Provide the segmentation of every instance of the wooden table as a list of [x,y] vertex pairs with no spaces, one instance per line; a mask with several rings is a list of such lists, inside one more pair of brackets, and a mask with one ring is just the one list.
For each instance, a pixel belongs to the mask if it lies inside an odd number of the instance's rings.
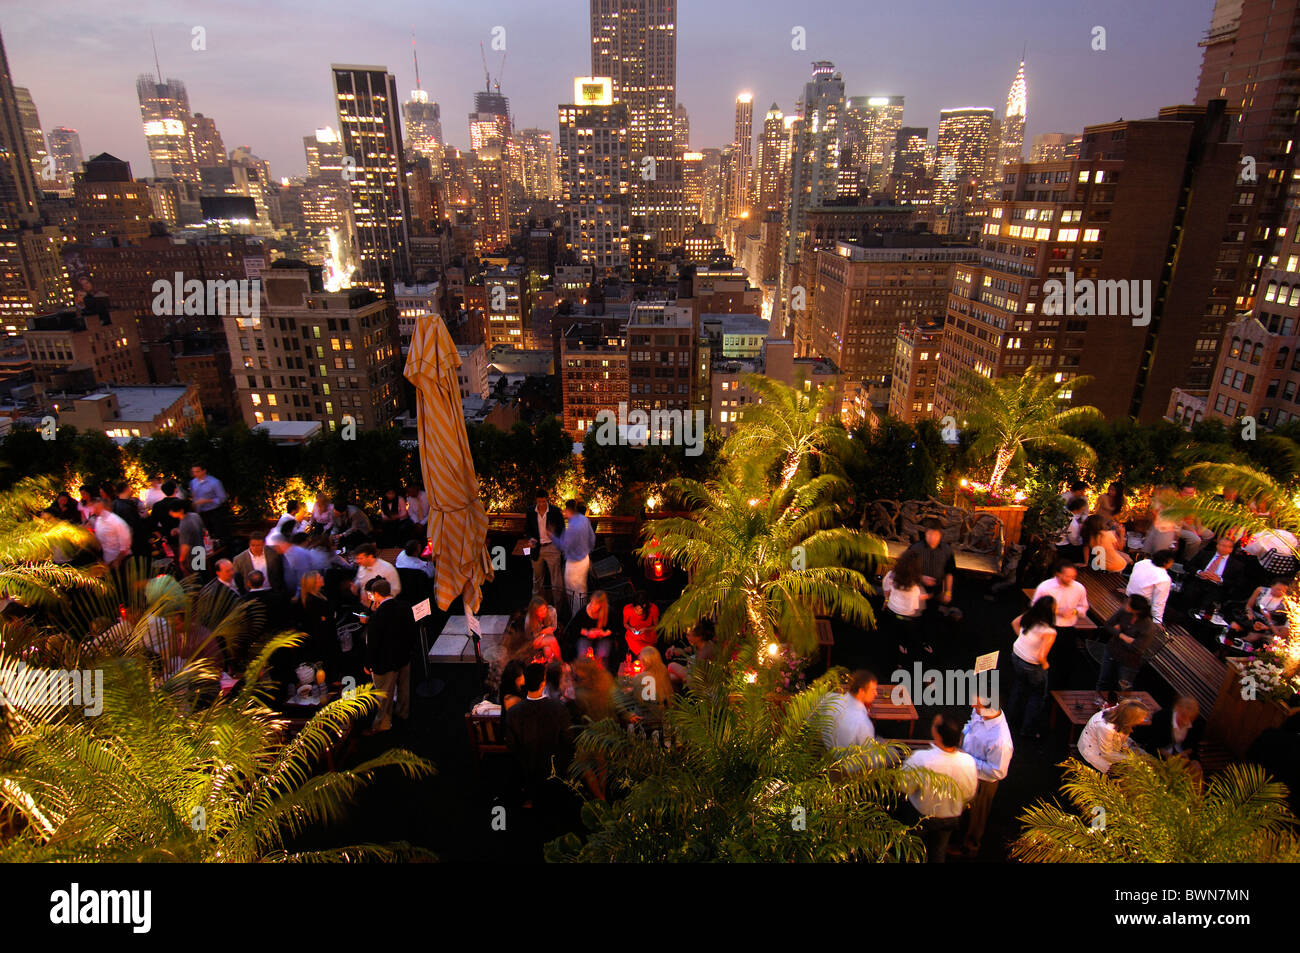
[[[1074,626],[1075,630],[1094,630],[1100,627],[1086,614],[1078,617]],[[1032,605],[1033,599],[1033,595],[1036,590],[1031,588],[1026,588],[1021,590]]]
[[[1091,690],[1069,690],[1050,692],[1055,704],[1051,716],[1051,726],[1055,730],[1058,710],[1063,711],[1070,722],[1070,747],[1075,748],[1078,732],[1103,706],[1099,694]],[[1136,700],[1148,711],[1148,717],[1162,708],[1149,693],[1136,691],[1116,692],[1119,701]]]
[[[877,695],[868,712],[874,721],[904,721],[909,722],[908,736],[912,735],[919,716],[905,685],[891,683],[878,683]],[[898,702],[893,701],[895,690],[898,694]]]

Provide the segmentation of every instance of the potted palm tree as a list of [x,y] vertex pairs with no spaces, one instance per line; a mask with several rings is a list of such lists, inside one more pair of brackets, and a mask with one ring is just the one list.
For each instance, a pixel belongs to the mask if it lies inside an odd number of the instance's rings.
[[975,509],[992,513],[1002,519],[1008,544],[1018,543],[1026,506],[1014,499],[1001,501],[1003,483],[1011,467],[1024,459],[1026,446],[1039,446],[1053,449],[1080,463],[1095,463],[1096,452],[1084,441],[1065,432],[1070,425],[1105,419],[1098,409],[1087,405],[1070,407],[1068,403],[1072,390],[1089,382],[1091,378],[1081,377],[1064,380],[1046,376],[1031,366],[1021,377],[1004,377],[992,380],[979,375],[969,375],[965,387],[968,411],[963,425],[976,432],[969,451],[975,459],[993,459],[987,486],[979,488],[992,499]]
[[1183,757],[1161,759],[1131,753],[1105,776],[1078,760],[1066,761],[1062,791],[1072,810],[1042,800],[1022,814],[1023,833],[1010,849],[1013,857],[1029,862],[1068,863],[1151,863],[1300,862],[1300,840],[1296,835],[1296,821],[1287,804],[1287,787],[1269,779],[1260,766],[1233,764],[1203,784],[1199,768]]

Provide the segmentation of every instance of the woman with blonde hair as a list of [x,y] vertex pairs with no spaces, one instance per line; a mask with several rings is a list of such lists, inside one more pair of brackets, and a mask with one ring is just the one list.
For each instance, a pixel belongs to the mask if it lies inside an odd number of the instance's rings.
[[[1121,572],[1132,563],[1132,559],[1122,548],[1122,540],[1117,530],[1107,523],[1105,518],[1098,513],[1085,520],[1082,532],[1084,543],[1084,557],[1090,567],[1116,573]],[[1101,549],[1100,554],[1095,551]],[[1097,560],[1099,554],[1102,558]]]
[[545,655],[549,659],[560,659],[560,647],[555,635],[557,624],[557,616],[555,608],[549,605],[540,594],[530,601],[524,623],[524,634],[531,643],[532,649]]
[[607,666],[611,650],[611,631],[608,626],[609,612],[609,604],[608,595],[601,589],[591,594],[585,609],[576,617],[574,624],[580,625],[577,643],[577,658],[594,657]]
[[666,665],[657,649],[652,646],[647,646],[637,655],[637,660],[641,663],[642,669],[639,680],[642,700],[666,705],[670,702],[673,690]]
[[1133,729],[1149,719],[1149,712],[1140,702],[1130,699],[1097,712],[1084,727],[1078,742],[1078,750],[1081,757],[1101,773],[1106,774],[1114,764],[1122,760],[1131,747],[1130,737]]

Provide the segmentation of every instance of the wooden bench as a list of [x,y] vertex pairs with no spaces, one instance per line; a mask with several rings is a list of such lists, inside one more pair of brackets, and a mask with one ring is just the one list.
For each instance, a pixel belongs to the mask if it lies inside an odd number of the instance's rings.
[[[1209,719],[1226,674],[1226,665],[1182,626],[1167,623],[1163,628],[1163,640],[1149,658],[1151,666],[1177,694],[1196,698],[1203,718]],[[1078,578],[1088,592],[1089,614],[1100,626],[1125,604],[1124,579],[1121,575],[1084,568],[1078,571]]]

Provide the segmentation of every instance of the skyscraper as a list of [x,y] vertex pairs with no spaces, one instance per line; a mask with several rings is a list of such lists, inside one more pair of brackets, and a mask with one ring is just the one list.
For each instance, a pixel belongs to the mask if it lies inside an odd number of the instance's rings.
[[732,179],[730,185],[730,217],[741,217],[747,214],[751,207],[753,151],[753,96],[747,92],[737,96],[735,107],[734,133],[732,147]]
[[47,137],[50,153],[55,157],[56,171],[69,183],[73,175],[81,170],[84,157],[78,133],[75,129],[60,126],[50,130]]
[[690,151],[690,124],[689,115],[684,104],[679,102],[676,106],[675,115],[675,147],[678,152],[683,153]]
[[198,168],[213,168],[226,164],[227,156],[222,138],[213,119],[197,112],[189,121],[188,127],[191,150]]
[[189,101],[184,82],[170,77],[165,82],[150,73],[138,76],[137,89],[143,128],[155,178],[171,178],[198,183],[200,176],[190,140],[189,127],[191,117]]
[[796,262],[803,242],[807,209],[832,202],[837,198],[839,161],[841,150],[841,123],[845,107],[845,86],[841,75],[830,61],[819,61],[813,64],[812,80],[805,85],[798,115],[792,128],[791,165],[791,182],[786,226],[787,230],[786,263]]
[[990,107],[961,107],[941,110],[937,144],[936,203],[950,208],[963,201],[977,197],[990,182],[999,147],[995,131],[996,122],[994,109]]
[[630,162],[627,106],[613,102],[612,81],[604,77],[575,78],[573,103],[559,106],[559,163],[566,222],[566,246],[578,260],[604,269],[627,265],[630,216]]
[[29,159],[33,169],[33,174],[39,184],[44,178],[44,161],[47,154],[45,138],[35,104],[28,89],[24,87],[15,87],[15,97],[18,105],[20,120],[27,143]]
[[412,49],[416,86],[410,93],[410,98],[401,107],[406,130],[405,148],[428,158],[435,176],[440,178],[442,173],[443,139],[440,118],[440,105],[436,102],[431,102],[427,93],[421,86],[417,52],[415,46],[415,38],[412,34]]
[[635,221],[654,236],[660,250],[680,245],[684,234],[685,199],[677,145],[676,94],[677,0],[591,0],[592,76],[612,78],[613,102],[628,106],[629,142],[632,171],[632,214]]
[[852,148],[854,165],[860,170],[864,191],[878,191],[883,187],[892,148],[903,119],[904,96],[872,96],[868,97],[850,97],[846,103],[845,145]]
[[756,200],[759,211],[778,211],[782,208],[784,172],[784,159],[787,154],[784,144],[786,140],[784,116],[778,105],[774,102],[765,116],[759,146]]
[[1009,90],[1003,119],[1001,125],[1001,137],[998,166],[995,170],[995,182],[1000,176],[1003,168],[1007,165],[1023,161],[1024,134],[1027,111],[1027,91],[1025,75],[1025,64],[1021,60],[1017,74]]
[[28,153],[28,147],[16,94],[3,45],[0,37],[0,229],[34,224],[39,220],[38,203],[40,191]]
[[345,174],[351,168],[350,181],[354,223],[363,284],[382,293],[385,284],[406,280],[410,271],[409,256],[408,204],[401,127],[398,115],[395,79],[383,66],[331,65],[341,137]]
[[549,130],[530,128],[519,131],[516,138],[520,154],[521,182],[524,194],[528,199],[548,201],[554,199],[558,191],[558,169],[552,135]]

